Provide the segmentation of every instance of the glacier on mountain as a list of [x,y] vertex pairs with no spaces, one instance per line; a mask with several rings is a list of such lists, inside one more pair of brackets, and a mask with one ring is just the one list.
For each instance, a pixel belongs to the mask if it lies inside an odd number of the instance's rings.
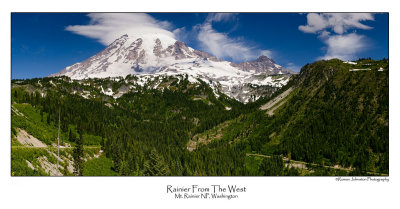
[[[199,51],[189,47],[184,43],[162,34],[145,34],[141,37],[124,35],[117,39],[102,51],[86,60],[67,67],[61,71],[49,76],[67,76],[79,80],[91,78],[124,77],[131,74],[145,78],[150,75],[157,76],[170,76],[186,74],[190,82],[198,82],[198,79],[210,84],[216,94],[219,91],[242,102],[249,102],[251,97],[260,97],[262,93],[254,89],[259,86],[266,86],[278,88],[286,84],[293,72],[277,64],[272,60],[265,56],[261,56],[256,60],[251,62],[235,63],[222,60],[205,52]],[[104,94],[109,94],[109,91],[105,91]]]

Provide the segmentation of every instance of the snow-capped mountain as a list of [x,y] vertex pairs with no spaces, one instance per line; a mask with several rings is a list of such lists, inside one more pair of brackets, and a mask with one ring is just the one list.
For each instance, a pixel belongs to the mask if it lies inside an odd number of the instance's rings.
[[117,39],[102,51],[86,60],[68,67],[57,73],[49,76],[67,76],[73,79],[100,78],[126,76],[130,74],[135,74],[139,76],[158,75],[170,75],[187,74],[190,82],[196,82],[200,79],[210,84],[216,93],[220,91],[231,97],[243,102],[248,102],[250,98],[256,99],[264,94],[258,87],[280,87],[286,84],[290,76],[293,72],[284,68],[265,56],[261,56],[257,60],[250,62],[245,62],[237,64],[219,59],[205,52],[196,50],[188,46],[184,43],[162,34],[147,34],[138,38],[124,35]]

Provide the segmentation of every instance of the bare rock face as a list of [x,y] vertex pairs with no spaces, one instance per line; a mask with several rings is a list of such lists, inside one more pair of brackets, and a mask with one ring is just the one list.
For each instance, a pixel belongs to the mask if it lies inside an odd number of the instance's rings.
[[222,61],[215,57],[205,52],[195,50],[187,46],[184,42],[178,41],[177,41],[172,45],[168,46],[167,48],[163,50],[162,44],[160,40],[161,39],[156,39],[155,44],[153,51],[154,55],[161,58],[164,57],[174,57],[176,61],[177,60],[180,60],[190,58],[200,58],[209,59],[213,61]]
[[175,57],[175,60],[178,60],[186,58],[190,58],[193,56],[191,56],[192,54],[188,47],[183,42],[177,41],[176,41],[174,45],[169,46],[166,50],[167,53],[171,56]]
[[160,39],[157,38],[155,42],[155,46],[154,47],[153,52],[157,57],[161,57],[162,53],[162,48],[163,50]]
[[233,64],[233,66],[237,67],[243,71],[259,73],[278,74],[294,74],[294,72],[283,67],[277,64],[271,59],[266,56],[260,56],[259,58],[253,61],[249,62],[248,61],[236,64]]
[[128,60],[134,60],[138,59],[139,55],[138,49],[139,50],[142,44],[143,40],[141,39],[137,39],[136,41],[132,42],[133,43],[129,46],[128,51],[128,53],[124,62],[126,63],[130,61]]
[[206,52],[196,50],[195,49],[193,53],[200,57],[205,58],[203,59],[208,59],[212,61],[219,62],[217,61],[222,61],[216,57],[211,55]]

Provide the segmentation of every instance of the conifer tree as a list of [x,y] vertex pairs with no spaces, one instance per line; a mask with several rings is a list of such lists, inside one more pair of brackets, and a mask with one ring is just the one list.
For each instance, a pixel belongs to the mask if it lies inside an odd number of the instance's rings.
[[79,137],[76,141],[76,144],[73,151],[74,167],[74,175],[82,176],[83,174],[84,165],[83,154],[83,141],[82,132],[81,134],[80,132]]
[[277,156],[274,156],[270,158],[264,158],[262,161],[260,168],[264,173],[264,175],[269,176],[277,176],[282,175],[282,172],[284,167],[284,163],[281,157]]
[[170,171],[168,167],[164,161],[163,157],[159,155],[155,149],[152,149],[152,150],[149,157],[150,158],[149,160],[145,162],[145,175],[152,176],[165,176],[170,175]]

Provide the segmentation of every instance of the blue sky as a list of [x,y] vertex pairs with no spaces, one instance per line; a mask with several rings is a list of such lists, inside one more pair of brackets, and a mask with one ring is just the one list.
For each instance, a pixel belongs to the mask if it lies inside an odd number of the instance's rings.
[[88,14],[84,13],[12,13],[11,41],[12,63],[12,79],[43,77],[61,70],[65,67],[84,60],[104,49],[113,39],[131,31],[150,30],[164,33],[186,43],[196,49],[206,51],[222,59],[237,62],[256,59],[259,55],[267,55],[283,66],[297,71],[305,64],[321,59],[339,58],[345,60],[351,60],[363,57],[371,57],[375,59],[388,58],[388,14],[348,13],[313,13],[309,14],[289,13],[153,13],[145,14],[137,13],[131,14],[121,13],[117,14],[103,13]]

